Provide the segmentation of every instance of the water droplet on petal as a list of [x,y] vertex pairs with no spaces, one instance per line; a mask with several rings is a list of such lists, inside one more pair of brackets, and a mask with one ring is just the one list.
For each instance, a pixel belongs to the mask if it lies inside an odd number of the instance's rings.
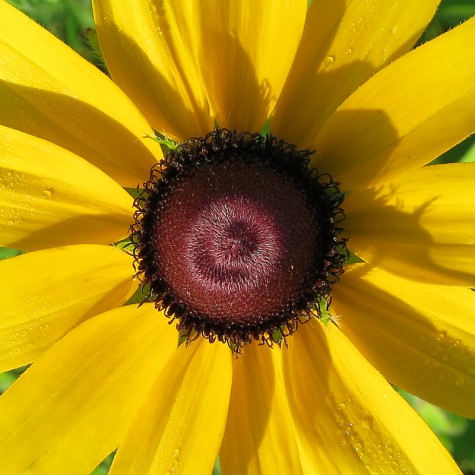
[[41,194],[42,198],[46,199],[50,199],[52,198],[54,193],[54,189],[50,187],[48,187],[44,189]]

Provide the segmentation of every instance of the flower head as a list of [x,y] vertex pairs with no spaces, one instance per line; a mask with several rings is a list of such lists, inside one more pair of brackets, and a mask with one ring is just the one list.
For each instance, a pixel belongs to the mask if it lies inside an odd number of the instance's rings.
[[[429,0],[415,10],[405,1],[310,2],[303,1],[93,1],[93,6],[100,44],[111,78],[106,76],[4,1],[0,2],[0,203],[1,243],[27,252],[1,263],[0,366],[4,370],[34,363],[0,399],[0,452],[4,473],[58,473],[67,465],[75,473],[89,473],[105,456],[117,449],[111,473],[211,473],[217,454],[226,473],[351,473],[457,473],[457,467],[432,434],[392,388],[391,383],[455,412],[474,417],[475,372],[474,279],[474,164],[426,165],[475,130],[475,53],[468,47],[475,39],[475,19],[410,52],[439,4]],[[154,137],[178,141],[166,155]],[[140,285],[146,303],[130,299]],[[130,188],[140,187],[134,202]]]

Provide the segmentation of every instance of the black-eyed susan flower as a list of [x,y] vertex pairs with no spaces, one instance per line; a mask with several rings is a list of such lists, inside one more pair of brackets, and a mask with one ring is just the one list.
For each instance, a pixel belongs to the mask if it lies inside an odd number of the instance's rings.
[[[457,467],[435,437],[393,389],[391,383],[465,416],[475,416],[475,323],[473,319],[475,254],[475,166],[470,163],[423,167],[475,131],[475,19],[410,52],[439,2],[375,1],[296,1],[98,1],[93,2],[99,41],[112,80],[5,2],[0,2],[0,244],[28,252],[1,263],[0,367],[5,370],[34,363],[0,399],[0,457],[3,474],[87,473],[117,448],[111,474],[209,474],[219,453],[223,474],[263,473],[457,473]],[[156,136],[173,138],[180,144],[164,158]],[[124,305],[140,285],[149,303]],[[141,187],[136,203],[125,189]]]

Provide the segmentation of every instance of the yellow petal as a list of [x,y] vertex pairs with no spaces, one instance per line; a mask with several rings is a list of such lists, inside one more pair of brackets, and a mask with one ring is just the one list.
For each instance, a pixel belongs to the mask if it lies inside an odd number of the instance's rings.
[[295,61],[271,122],[272,133],[304,148],[313,144],[314,138],[336,108],[360,85],[385,65],[409,50],[425,28],[434,14],[440,0],[431,0],[422,2],[414,9],[411,0],[398,0],[389,2],[378,0],[354,0],[330,2],[326,0],[313,0],[308,12],[304,33]]
[[132,264],[133,258],[116,248],[96,245],[78,245],[40,251],[23,255],[0,262],[0,279],[2,286],[0,299],[0,372],[30,363],[74,326],[96,314],[121,305],[130,297],[137,286],[132,280],[133,269]]
[[306,1],[296,0],[233,0],[226,1],[200,0],[195,3],[196,24],[195,28],[197,53],[196,57],[206,89],[210,106],[220,126],[238,130],[259,131],[265,124],[280,94],[295,55],[304,25],[307,6]]
[[275,474],[278,468],[279,473],[296,475],[302,473],[292,420],[290,416],[283,380],[280,348],[276,345],[271,349],[266,346],[254,344],[245,347],[244,354],[234,359],[233,386],[227,423],[220,454],[220,460],[223,471],[226,475],[241,474]]
[[289,394],[289,402],[301,443],[307,449],[306,456],[313,459],[314,470],[319,473],[366,474],[436,473],[445,474],[460,473],[451,457],[445,450],[435,436],[418,416],[373,367],[369,364],[335,326],[325,327],[319,321],[301,326],[295,335],[288,339],[289,347],[284,349],[284,366]]
[[349,244],[353,251],[367,262],[413,280],[422,280],[433,283],[475,286],[475,163],[460,163],[423,167],[400,180],[392,182],[375,190],[356,191],[349,194],[344,204],[346,216],[345,231],[350,238]]
[[0,239],[1,245],[24,250],[31,250],[68,244],[87,243],[98,243],[105,244],[120,240],[126,235],[132,220],[132,198],[120,186],[104,173],[76,155],[51,143],[9,128],[0,126],[0,217],[2,228]]
[[85,158],[109,174],[124,186],[135,186],[148,178],[150,168],[161,156],[161,150],[157,143],[144,136],[153,135],[153,131],[134,105],[111,80],[52,35],[5,2],[0,2],[0,123],[46,139],[62,146]]
[[214,122],[209,113],[209,107],[192,52],[192,38],[196,27],[192,16],[193,3],[188,0],[178,2],[170,0],[158,2],[150,0],[123,0],[119,2],[111,0],[101,1],[93,0],[94,14],[101,50],[113,79],[137,103],[152,125],[157,131],[181,140],[193,136],[202,136],[214,127]]
[[132,417],[157,375],[176,347],[177,333],[168,323],[167,319],[158,313],[151,303],[139,308],[128,306],[105,313],[91,319],[73,330],[41,357],[0,399],[0,457],[2,461],[2,473],[9,474],[32,473],[37,474],[90,473],[103,458],[118,446],[129,426]]
[[475,49],[467,46],[475,43],[475,17],[465,23],[412,51],[372,77],[342,104],[315,139],[313,147],[317,150],[313,164],[321,170],[329,173],[342,184],[343,189],[352,190],[385,183],[428,163],[475,131]]
[[475,417],[475,323],[473,316],[475,305],[475,293],[467,289],[427,284],[406,280],[377,268],[366,269],[370,266],[363,266],[345,274],[334,290],[334,307],[339,316],[343,332],[354,342],[369,361],[393,383],[435,404],[469,417]]
[[186,474],[208,474],[212,472],[223,434],[229,401],[232,377],[231,352],[227,346],[220,343],[212,344],[201,338],[198,342],[180,346],[162,372],[138,412],[124,441],[120,446],[111,469],[111,474]]

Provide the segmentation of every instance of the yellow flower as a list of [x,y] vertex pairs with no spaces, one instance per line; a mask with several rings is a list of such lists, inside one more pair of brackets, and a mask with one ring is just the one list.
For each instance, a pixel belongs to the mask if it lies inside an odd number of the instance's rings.
[[[208,1],[95,0],[93,4],[100,44],[113,81],[5,2],[0,2],[0,201],[1,244],[32,252],[1,262],[0,368],[6,370],[35,362],[0,399],[0,457],[3,474],[88,473],[118,446],[111,473],[210,473],[219,452],[223,474],[262,473],[458,473],[458,469],[432,433],[393,389],[389,382],[453,411],[475,418],[475,323],[474,319],[475,223],[475,164],[425,165],[475,130],[475,19],[410,52],[439,3],[429,0],[416,5],[404,0],[313,1],[308,9],[306,0]],[[314,149],[311,165],[332,176],[347,195],[343,204],[348,247],[362,262],[348,266],[333,289],[330,311],[336,322],[324,326],[317,317],[298,328],[282,347],[248,344],[236,359],[226,344],[201,339],[178,347],[178,332],[152,304],[122,306],[137,289],[132,257],[111,244],[126,237],[132,220],[132,198],[124,189],[146,182],[151,167],[163,158],[154,130],[181,141],[206,134],[215,127],[258,132],[270,118],[270,132],[301,150]]]

